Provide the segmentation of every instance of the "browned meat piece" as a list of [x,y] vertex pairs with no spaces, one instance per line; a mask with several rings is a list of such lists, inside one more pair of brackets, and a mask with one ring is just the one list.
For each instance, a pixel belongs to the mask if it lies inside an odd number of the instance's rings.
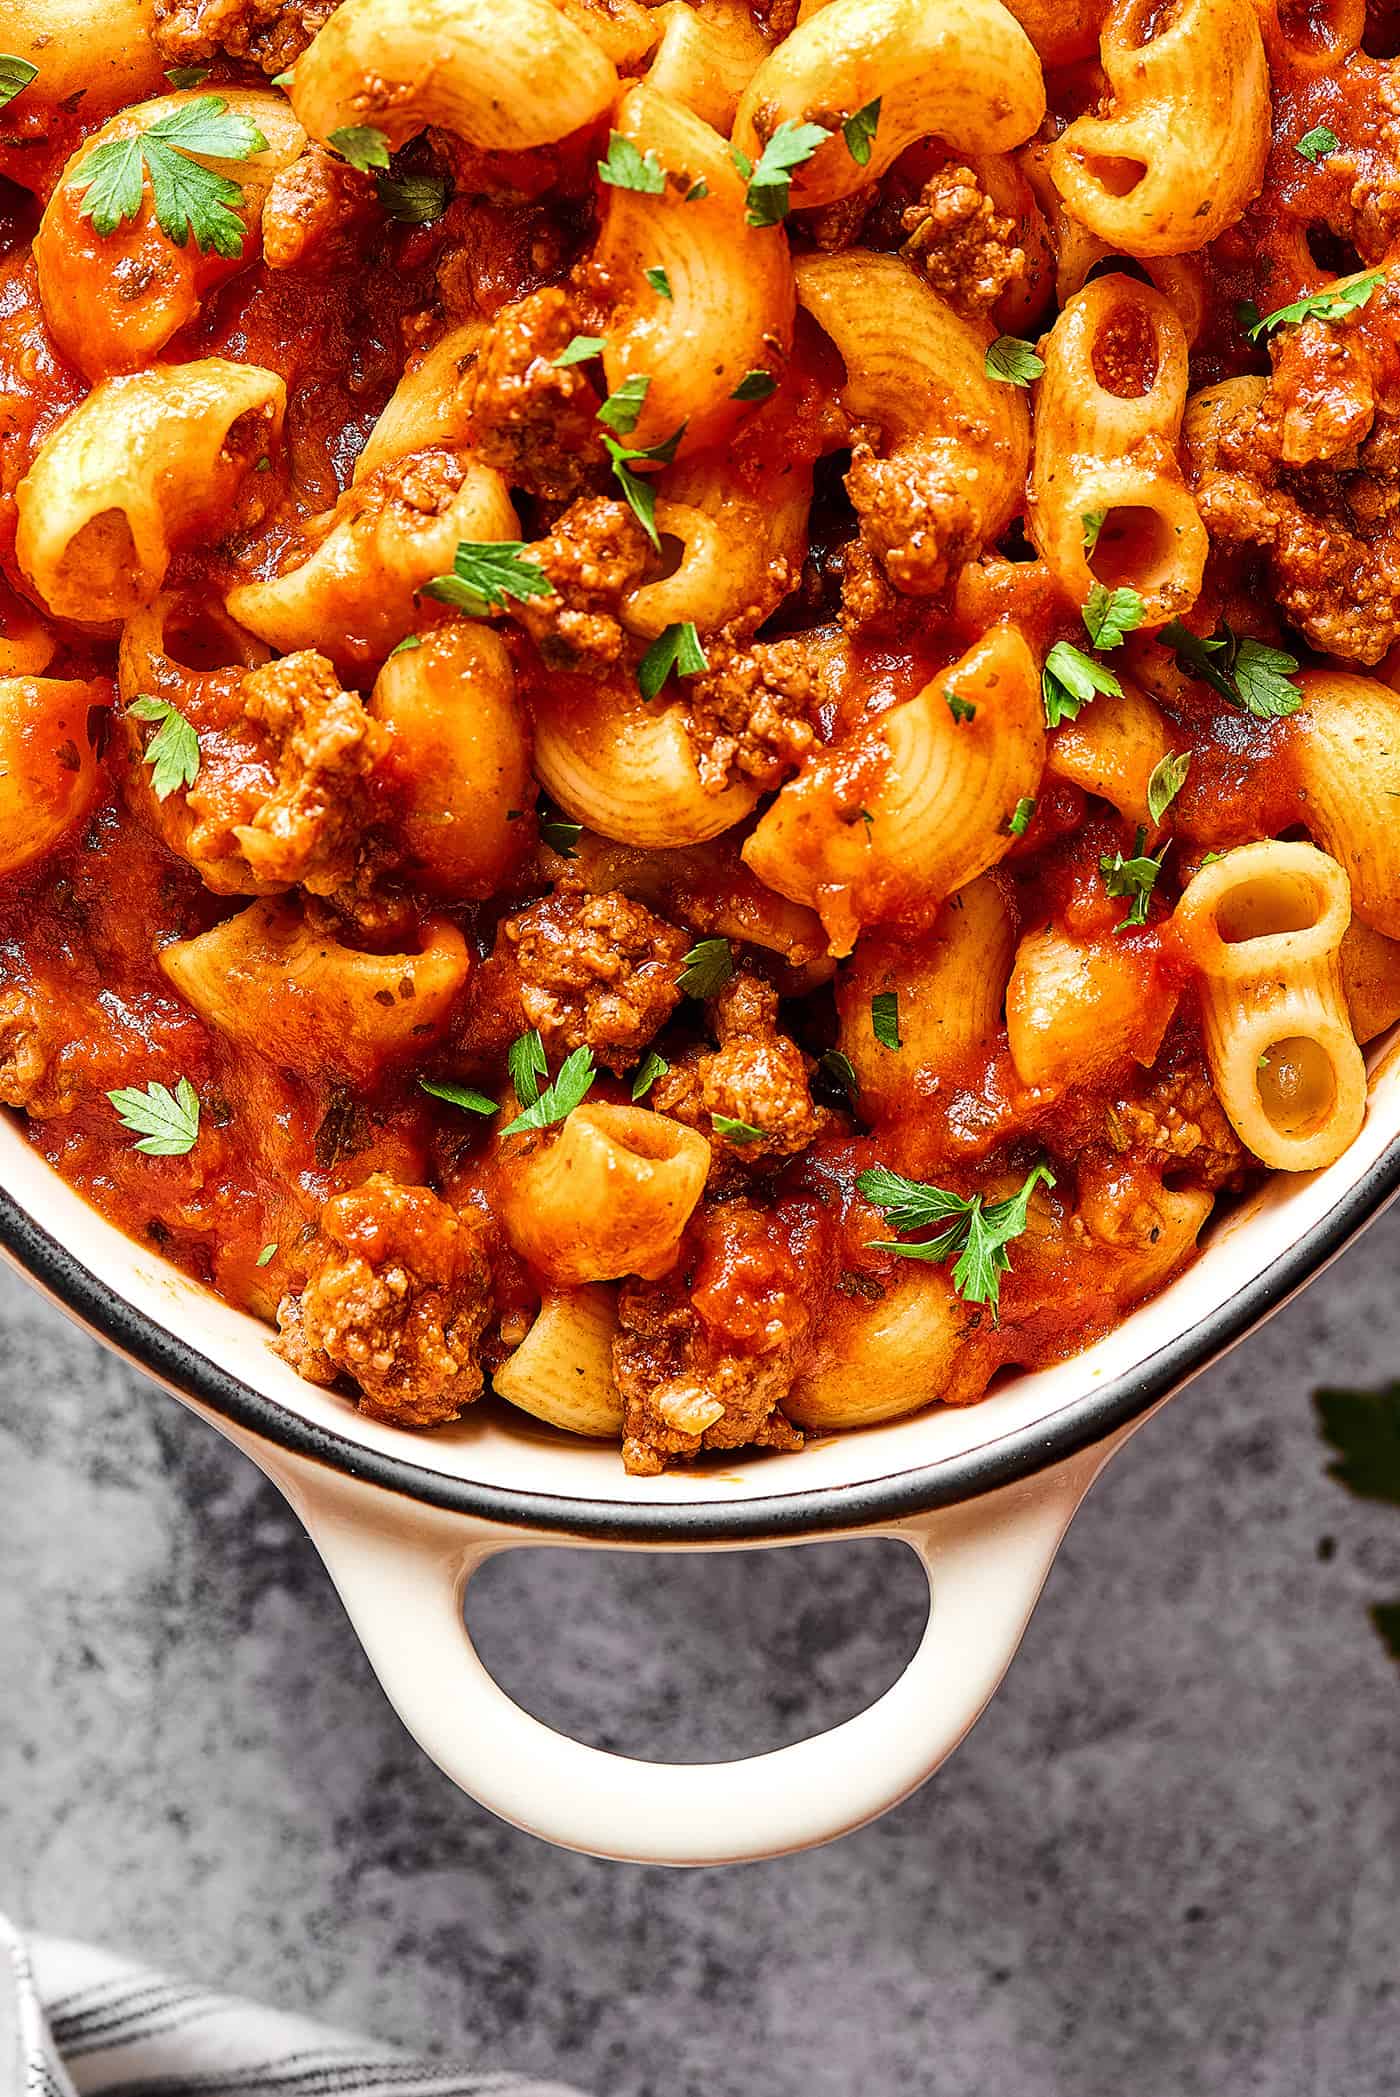
[[280,1352],[301,1375],[321,1384],[346,1376],[359,1386],[361,1410],[403,1426],[431,1426],[456,1417],[480,1394],[483,1378],[477,1357],[491,1302],[485,1223],[474,1211],[456,1212],[427,1188],[405,1186],[378,1174],[325,1204],[313,1267],[301,1295],[284,1297],[278,1312]]
[[689,942],[686,935],[620,893],[548,897],[502,923],[493,953],[477,972],[468,992],[467,1045],[478,1054],[497,1055],[522,1030],[537,1027],[551,1059],[586,1045],[600,1062],[620,1071],[634,1063],[680,1000],[676,980]]
[[[277,784],[251,821],[235,827],[233,834],[259,881],[303,885],[315,893],[328,893],[350,876],[363,817],[365,779],[387,745],[387,732],[367,715],[358,697],[341,689],[330,663],[312,651],[301,651],[248,673],[242,688],[246,719],[265,731],[277,751]],[[190,805],[198,810],[198,781],[189,793]]]
[[799,766],[818,741],[813,719],[820,692],[806,649],[799,639],[737,647],[727,632],[708,645],[709,672],[686,683],[685,692],[689,732],[702,782],[710,793],[723,792],[737,774],[753,779],[765,790],[776,787]]
[[328,272],[352,265],[360,259],[362,238],[380,219],[374,185],[369,176],[314,145],[275,176],[262,208],[261,231],[264,258],[270,268]]
[[[698,1129],[709,1138],[721,1173],[727,1163],[757,1164],[792,1155],[813,1142],[830,1118],[826,1110],[814,1105],[809,1087],[808,1062],[796,1044],[777,1030],[778,994],[766,981],[745,968],[717,994],[713,1007],[717,1049],[686,1057],[655,1082],[649,1103]],[[723,1133],[715,1124],[718,1115],[760,1134]]]
[[825,252],[840,252],[853,245],[858,239],[875,200],[875,191],[866,188],[802,215],[800,222],[803,230],[819,250]]
[[948,162],[925,183],[918,201],[903,212],[902,227],[907,236],[902,252],[924,276],[933,290],[966,317],[981,317],[988,313],[1007,289],[1026,275],[1026,255],[1016,241],[1015,221],[1000,215],[970,166]]
[[1378,402],[1371,350],[1349,325],[1306,322],[1276,348],[1273,379],[1258,398],[1244,392],[1217,424],[1197,428],[1186,448],[1186,469],[1211,540],[1228,545],[1254,545],[1266,549],[1278,607],[1316,649],[1365,665],[1377,663],[1400,637],[1400,416]]
[[978,519],[966,495],[942,482],[929,458],[913,455],[878,458],[867,443],[856,443],[845,485],[861,524],[862,539],[897,590],[914,596],[936,596],[944,593],[957,570],[978,551]]
[[511,485],[542,497],[568,501],[596,482],[608,461],[596,415],[603,401],[583,364],[559,368],[554,361],[575,335],[587,332],[567,291],[550,286],[501,309],[485,332],[466,396],[474,448],[480,459],[495,467]]
[[796,1449],[803,1437],[780,1410],[795,1375],[797,1345],[809,1322],[802,1275],[788,1252],[772,1240],[764,1215],[743,1202],[727,1202],[702,1213],[680,1268],[659,1282],[627,1281],[619,1292],[620,1329],[614,1341],[614,1374],[624,1402],[623,1464],[632,1474],[658,1474],[672,1458],[693,1458],[701,1450],[755,1446]]
[[18,1109],[28,1108],[40,1089],[46,1074],[49,1060],[34,1000],[30,992],[15,988],[0,992],[0,1103]]
[[254,61],[270,76],[289,68],[314,39],[339,4],[339,0],[156,0],[153,36],[157,50],[173,65],[184,65],[225,54]]
[[1112,1149],[1154,1164],[1164,1172],[1179,1172],[1212,1191],[1244,1183],[1251,1161],[1220,1105],[1199,1052],[1170,1058],[1174,1066],[1152,1072],[1146,1092],[1136,1099],[1117,1099],[1107,1107],[1108,1140]]
[[780,41],[789,35],[797,23],[801,0],[751,0],[750,11],[759,28],[774,42]]
[[509,610],[530,634],[548,665],[564,670],[602,669],[616,661],[623,645],[618,610],[623,597],[640,582],[646,563],[648,542],[627,504],[600,497],[587,497],[573,503],[559,519],[549,536],[530,545],[529,554],[543,568],[553,587],[552,595],[510,601]]

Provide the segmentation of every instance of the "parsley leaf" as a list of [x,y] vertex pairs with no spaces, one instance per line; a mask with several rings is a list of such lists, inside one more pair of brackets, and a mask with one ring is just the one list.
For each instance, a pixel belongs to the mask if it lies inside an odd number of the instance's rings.
[[601,181],[611,186],[647,194],[663,194],[667,176],[651,148],[643,155],[631,140],[614,131],[609,136],[608,152],[605,159],[596,164]]
[[1329,127],[1320,125],[1312,128],[1295,142],[1295,149],[1301,157],[1313,164],[1336,150],[1339,140]]
[[1096,548],[1100,533],[1107,517],[1107,510],[1100,509],[1082,514],[1081,520],[1083,547],[1086,559],[1091,557]]
[[630,434],[638,421],[651,381],[649,375],[637,374],[629,377],[606,399],[598,411],[597,420],[622,435]]
[[790,177],[792,170],[805,163],[832,134],[826,127],[815,124],[799,124],[788,120],[780,124],[766,145],[748,180],[746,220],[750,226],[763,227],[779,224],[790,210]]
[[503,606],[507,597],[520,601],[553,594],[553,586],[536,560],[525,555],[524,542],[459,542],[454,559],[454,573],[435,578],[421,586],[423,594],[478,618],[490,608]]
[[540,1091],[539,1078],[547,1078],[548,1069],[539,1029],[533,1029],[516,1038],[507,1050],[507,1065],[512,1084],[518,1099],[527,1106],[533,1106],[538,1099]]
[[409,225],[427,224],[442,216],[452,198],[452,187],[445,176],[431,171],[394,177],[380,172],[376,177],[376,194],[381,207],[397,222]]
[[1055,643],[1047,656],[1042,675],[1042,698],[1047,727],[1057,727],[1062,721],[1076,719],[1082,706],[1098,695],[1121,696],[1122,686],[1116,675],[1072,644],[1064,641]]
[[658,296],[668,301],[673,301],[674,296],[667,272],[663,266],[653,266],[644,269],[643,274],[647,283]]
[[1191,752],[1185,751],[1164,756],[1153,769],[1147,782],[1147,802],[1150,815],[1154,824],[1160,825],[1167,809],[1180,791],[1185,782],[1191,764]]
[[39,69],[26,59],[8,54],[0,54],[0,108],[7,106],[37,77]]
[[946,703],[955,723],[969,722],[975,719],[977,710],[975,703],[970,702],[957,693],[952,687],[946,687],[944,694]]
[[668,1072],[671,1065],[654,1049],[650,1049],[638,1069],[631,1088],[632,1102],[638,1102],[644,1098],[656,1080]]
[[683,957],[682,969],[676,980],[678,987],[690,997],[707,998],[717,993],[733,976],[735,967],[730,941],[724,937],[703,939]]
[[181,67],[177,66],[166,70],[164,76],[175,90],[189,90],[200,86],[209,76],[211,68],[207,66],[195,66]]
[[144,170],[149,174],[154,212],[161,229],[174,245],[183,247],[192,232],[199,250],[234,259],[242,255],[245,229],[234,208],[243,202],[242,186],[191,156],[237,161],[267,150],[267,138],[248,119],[230,113],[222,97],[210,95],[180,106],[146,130],[129,137],[109,140],[89,152],[65,187],[84,192],[78,209],[104,238],[141,212]]
[[406,635],[389,651],[390,657],[406,652],[411,652],[423,645],[422,636],[416,633]]
[[553,1082],[545,1087],[534,1101],[500,1132],[503,1137],[545,1127],[564,1120],[583,1100],[591,1089],[596,1077],[591,1049],[585,1046],[573,1051],[565,1061]]
[[1155,857],[1142,855],[1146,832],[1140,825],[1137,830],[1133,856],[1125,859],[1121,851],[1101,855],[1100,868],[1109,897],[1130,899],[1130,909],[1114,928],[1116,932],[1147,923],[1148,905],[1170,841],[1164,845]]
[[568,859],[576,856],[574,849],[581,835],[582,826],[578,823],[557,818],[546,818],[539,823],[539,834],[542,842],[562,857]]
[[1095,582],[1081,614],[1092,646],[1105,652],[1121,645],[1126,634],[1140,626],[1145,614],[1145,607],[1139,593],[1123,586],[1111,591],[1103,584]]
[[131,1087],[110,1091],[107,1095],[123,1126],[140,1135],[134,1149],[150,1156],[175,1156],[188,1154],[198,1137],[201,1105],[188,1078],[179,1078],[173,1095],[164,1084],[150,1083],[144,1090]]
[[898,993],[893,990],[872,995],[870,1008],[872,1030],[877,1041],[887,1049],[898,1050],[903,1046],[899,1030]]
[[1316,319],[1329,323],[1337,322],[1366,305],[1386,276],[1385,269],[1376,269],[1358,277],[1351,283],[1331,287],[1298,300],[1254,321],[1246,327],[1250,340],[1256,342],[1279,327],[1300,325],[1309,320]]
[[419,1087],[424,1093],[470,1112],[485,1115],[493,1114],[499,1111],[499,1104],[489,1097],[474,1089],[457,1086],[450,1083],[419,1079]]
[[1036,802],[1034,798],[1021,797],[1008,823],[1009,834],[1017,838],[1023,838],[1034,815]]
[[255,1264],[257,1268],[265,1268],[279,1250],[277,1240],[264,1245],[257,1257]]
[[771,372],[763,369],[749,369],[731,394],[730,399],[745,402],[756,402],[769,398],[776,389],[777,381]]
[[1043,361],[1028,341],[1003,333],[988,347],[984,360],[984,372],[990,380],[1025,388],[1042,375],[1045,368]]
[[859,166],[864,167],[870,162],[872,143],[876,135],[880,114],[882,97],[876,98],[842,122],[841,129],[843,138],[852,159]]
[[693,621],[668,624],[646,651],[638,666],[637,679],[643,698],[649,702],[655,699],[673,669],[681,676],[694,676],[707,669],[708,664]]
[[147,695],[139,695],[128,707],[127,712],[141,721],[160,723],[155,733],[145,744],[142,761],[152,768],[151,787],[157,799],[163,802],[179,788],[192,786],[198,777],[200,766],[200,749],[196,731],[182,713],[167,701]]
[[952,1278],[955,1290],[967,1302],[990,1305],[995,1320],[999,1315],[1000,1278],[1010,1267],[1009,1244],[1026,1231],[1030,1196],[1039,1183],[1054,1187],[1055,1177],[1048,1163],[1035,1165],[1017,1194],[987,1206],[981,1196],[963,1197],[927,1184],[909,1180],[882,1167],[867,1169],[856,1178],[857,1190],[898,1229],[936,1228],[935,1238],[914,1244],[878,1240],[872,1248],[936,1264],[958,1255]]
[[362,172],[369,173],[376,169],[387,170],[391,161],[387,137],[373,126],[345,126],[329,133],[327,142],[348,164]]
[[844,1052],[830,1048],[819,1057],[819,1068],[827,1074],[853,1099],[859,1091],[859,1081],[853,1065]]
[[604,338],[576,334],[561,353],[551,361],[555,368],[566,368],[591,359],[601,354],[606,346]]
[[1205,682],[1230,704],[1239,707],[1261,719],[1284,718],[1296,712],[1302,704],[1302,694],[1290,680],[1299,667],[1296,657],[1247,636],[1237,635],[1223,620],[1211,636],[1198,636],[1175,618],[1161,629],[1157,641],[1173,650],[1178,667],[1186,674]]
[[667,464],[672,461],[685,428],[684,423],[668,438],[653,446],[642,448],[629,447],[606,435],[603,440],[612,463],[612,470],[630,507],[654,548],[660,551],[660,541],[655,522],[656,491],[650,480],[633,469],[634,460]]
[[750,1142],[763,1140],[765,1132],[744,1121],[715,1112],[711,1116],[712,1126],[716,1134],[732,1142],[742,1145]]

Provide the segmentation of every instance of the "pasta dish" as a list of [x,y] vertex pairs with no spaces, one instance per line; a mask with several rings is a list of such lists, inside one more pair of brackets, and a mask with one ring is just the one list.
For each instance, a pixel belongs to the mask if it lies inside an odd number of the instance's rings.
[[1180,1271],[1220,1196],[1337,1159],[1366,1115],[1365,1045],[1400,1017],[1400,275],[1400,66],[1356,0],[376,0],[0,0],[0,1096],[56,1171],[134,1237],[259,1317],[293,1368],[378,1417],[421,1429],[456,1419],[486,1390],[558,1428],[616,1439],[632,1472],[979,1399],[995,1376],[1072,1354]]

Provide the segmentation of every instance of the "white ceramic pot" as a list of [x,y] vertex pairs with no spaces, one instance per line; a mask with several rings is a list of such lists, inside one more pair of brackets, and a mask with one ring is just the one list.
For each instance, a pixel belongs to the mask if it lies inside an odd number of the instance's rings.
[[[268,1329],[228,1307],[102,1220],[39,1160],[15,1123],[0,1116],[0,1249],[45,1292],[237,1443],[282,1489],[320,1550],[386,1692],[421,1745],[456,1783],[495,1812],[550,1841],[616,1859],[699,1865],[772,1855],[824,1842],[882,1813],[931,1775],[976,1720],[1011,1660],[1061,1537],[1091,1481],[1136,1424],[1313,1277],[1400,1190],[1400,1043],[1376,1056],[1368,1123],[1347,1157],[1319,1175],[1276,1180],[1213,1222],[1197,1263],[1166,1292],[1076,1359],[1004,1384],[974,1408],[942,1409],[817,1443],[794,1455],[738,1456],[729,1466],[630,1479],[615,1449],[570,1440],[488,1401],[450,1428],[418,1436],[362,1417],[343,1399],[301,1382],[270,1350]],[[932,1590],[928,1628],[904,1675],[862,1714],[829,1732],[769,1754],[728,1764],[654,1765],[604,1753],[561,1736],[514,1705],[487,1674],[464,1629],[461,1597],[472,1573],[494,1553],[523,1543],[707,1550],[807,1542],[858,1533],[899,1537],[920,1555]]]

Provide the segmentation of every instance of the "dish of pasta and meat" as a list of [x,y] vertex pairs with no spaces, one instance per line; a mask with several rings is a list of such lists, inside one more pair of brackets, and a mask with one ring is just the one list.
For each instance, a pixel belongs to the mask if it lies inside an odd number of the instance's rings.
[[617,1437],[632,1471],[978,1398],[996,1373],[1073,1353],[1178,1272],[1222,1193],[1337,1159],[1366,1114],[1364,1045],[1400,1015],[1400,278],[1400,70],[1360,5],[1255,7],[1254,0],[827,0],[560,0],[1,1],[0,484],[0,1094],[56,1171],[135,1237],[264,1320],[300,1374],[408,1428],[456,1420],[486,1388],[557,1426]]

